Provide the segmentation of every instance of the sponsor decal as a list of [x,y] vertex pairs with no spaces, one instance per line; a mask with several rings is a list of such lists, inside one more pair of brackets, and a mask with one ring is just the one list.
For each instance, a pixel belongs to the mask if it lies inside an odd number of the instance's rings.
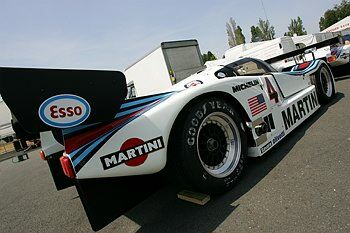
[[252,98],[248,99],[248,104],[252,114],[252,116],[254,116],[266,110],[267,108],[265,100],[263,96],[263,94],[259,94],[259,95],[251,97]]
[[203,81],[199,80],[194,80],[184,85],[185,88],[195,87],[195,86],[203,84]]
[[275,125],[274,120],[271,112],[269,115],[264,117],[263,120],[263,121],[267,124],[268,130],[266,131],[271,132],[271,130],[275,129]]
[[82,97],[70,94],[63,94],[59,95],[53,96],[43,102],[40,106],[38,112],[40,119],[46,124],[58,128],[65,128],[75,126],[80,124],[86,120],[89,117],[91,110],[89,103]]
[[319,105],[317,100],[316,93],[317,92],[313,92],[299,100],[295,103],[293,104],[285,110],[282,111],[282,116],[285,128],[286,131],[300,120],[304,118],[312,110]]
[[260,149],[261,153],[263,153],[267,151],[269,149],[279,141],[285,136],[285,131],[282,131],[281,133],[273,138],[273,140],[268,143]]
[[261,153],[263,153],[272,147],[273,143],[271,140],[270,142],[269,142],[264,146],[260,149]]
[[100,157],[101,162],[104,170],[106,170],[117,166],[121,164],[125,164],[125,165],[133,167],[142,165],[146,160],[149,154],[164,148],[164,142],[162,136],[149,140],[145,142],[141,139],[137,138],[133,138],[129,139],[122,144],[120,150],[111,154]]
[[250,81],[242,84],[237,85],[232,87],[233,93],[235,93],[246,89],[257,85],[259,84],[259,81],[257,80],[252,80],[254,81]]
[[282,139],[285,135],[285,131],[282,131],[279,135],[275,136],[273,140],[273,144],[275,144]]

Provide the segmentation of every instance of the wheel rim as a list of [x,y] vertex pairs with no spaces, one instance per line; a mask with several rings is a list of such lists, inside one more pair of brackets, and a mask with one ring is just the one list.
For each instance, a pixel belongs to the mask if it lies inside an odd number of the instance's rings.
[[234,121],[227,114],[220,112],[214,112],[207,116],[200,125],[197,137],[197,151],[199,159],[204,169],[211,175],[218,178],[227,177],[236,168],[241,156],[241,140],[238,128]]
[[326,68],[322,68],[320,74],[320,78],[322,90],[324,94],[328,97],[331,97],[332,93],[332,80],[330,75],[327,69]]

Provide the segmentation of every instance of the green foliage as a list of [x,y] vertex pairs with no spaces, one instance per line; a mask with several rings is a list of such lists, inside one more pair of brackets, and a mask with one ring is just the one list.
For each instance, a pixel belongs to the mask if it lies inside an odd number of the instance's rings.
[[217,59],[213,53],[209,51],[206,53],[202,54],[202,56],[204,63],[207,61],[217,60],[215,59]]
[[270,24],[268,20],[264,21],[266,20],[259,19],[259,21],[258,26],[261,31],[262,35],[262,41],[271,40],[275,38],[275,31],[273,26],[271,25]]
[[346,0],[342,0],[342,1],[339,5],[337,4],[331,9],[327,10],[324,14],[323,17],[320,18],[319,25],[320,31],[322,31],[335,23],[350,15],[350,1]]
[[258,28],[260,27],[251,26],[251,42],[255,42],[262,41],[262,33],[260,29]]
[[228,20],[230,21],[226,23],[226,30],[228,37],[228,43],[230,48],[235,47],[233,46],[239,45],[245,43],[245,36],[243,35],[242,28],[236,24],[235,20],[232,17]]
[[306,35],[307,33],[304,27],[303,26],[303,22],[302,20],[298,15],[297,19],[291,19],[291,22],[287,29],[290,30],[283,35],[288,36],[293,36],[295,34],[299,36],[302,35]]
[[257,26],[251,26],[252,43],[253,42],[270,40],[275,38],[275,31],[273,26],[271,25],[267,19],[266,21],[259,18],[259,21]]
[[235,36],[237,45],[244,44],[245,42],[245,37],[242,32],[242,30],[240,26],[239,25],[235,31]]

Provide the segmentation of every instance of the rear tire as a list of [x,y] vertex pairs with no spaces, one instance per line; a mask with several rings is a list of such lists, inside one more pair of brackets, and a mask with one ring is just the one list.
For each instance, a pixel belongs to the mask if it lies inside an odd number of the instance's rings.
[[316,73],[315,81],[317,94],[318,96],[319,102],[322,104],[327,104],[334,97],[335,93],[334,82],[333,77],[331,72],[326,65],[322,65]]
[[174,135],[174,146],[171,150],[176,175],[182,183],[204,193],[211,194],[218,194],[230,190],[239,178],[243,170],[245,164],[247,152],[247,139],[243,127],[242,121],[239,115],[229,103],[224,100],[217,98],[208,98],[191,107],[178,126],[179,130]]

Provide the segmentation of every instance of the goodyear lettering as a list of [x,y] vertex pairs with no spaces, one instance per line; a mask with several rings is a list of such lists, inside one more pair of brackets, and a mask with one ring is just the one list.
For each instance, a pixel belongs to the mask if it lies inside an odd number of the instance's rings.
[[115,167],[123,163],[125,163],[135,158],[152,153],[159,150],[164,148],[164,142],[162,136],[155,138],[148,141],[144,142],[140,145],[135,146],[127,149],[125,150],[118,151],[108,155],[102,156],[100,159],[104,169],[105,170]]
[[254,81],[250,81],[242,84],[237,85],[232,87],[233,93],[235,93],[246,89],[257,85],[259,84],[259,81],[257,80],[252,80]]
[[286,130],[293,126],[295,124],[306,116],[311,111],[317,106],[319,105],[317,101],[316,93],[312,91],[312,93],[304,97],[303,99],[299,100],[291,106],[287,108],[288,109],[282,111],[282,116],[284,124]]
[[208,110],[213,109],[211,110],[220,109],[224,109],[228,111],[233,115],[234,115],[234,113],[231,107],[225,103],[221,101],[211,101],[207,103],[204,103],[200,109],[195,113],[193,118],[191,120],[191,126],[188,128],[187,133],[188,134],[187,143],[190,147],[191,146],[195,145],[196,140],[196,136],[198,132],[198,125],[199,127],[201,121],[200,120],[207,114]]

